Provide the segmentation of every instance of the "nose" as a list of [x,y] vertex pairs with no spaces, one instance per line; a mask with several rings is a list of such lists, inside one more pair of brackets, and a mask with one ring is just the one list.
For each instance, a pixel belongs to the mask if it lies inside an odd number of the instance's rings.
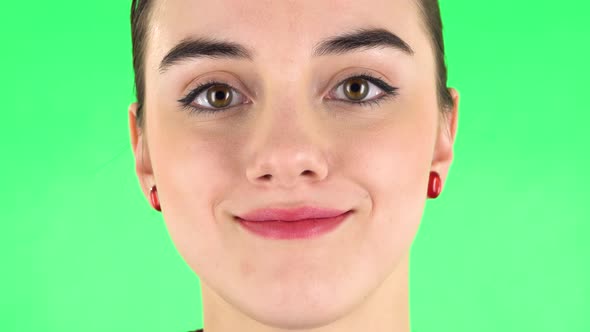
[[290,103],[291,107],[284,104],[280,107],[263,109],[258,114],[247,151],[249,151],[250,161],[247,168],[247,177],[249,181],[258,186],[272,187],[286,189],[291,189],[302,184],[320,181],[326,177],[328,172],[328,162],[326,158],[326,138],[321,135],[320,124],[317,117],[310,108],[306,108]]

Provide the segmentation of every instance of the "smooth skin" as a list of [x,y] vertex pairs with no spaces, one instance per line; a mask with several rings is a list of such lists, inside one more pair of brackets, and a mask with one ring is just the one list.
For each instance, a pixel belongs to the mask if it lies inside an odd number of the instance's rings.
[[[450,89],[456,106],[444,117],[437,102],[434,54],[415,0],[324,1],[155,0],[146,55],[145,128],[136,127],[136,102],[128,110],[132,146],[138,179],[147,200],[152,184],[157,186],[164,221],[177,250],[201,280],[205,332],[250,331],[378,332],[409,331],[408,275],[409,251],[423,214],[430,170],[439,172],[444,185],[453,156],[453,145],[456,133],[459,95],[455,89]],[[294,240],[270,240],[247,233],[232,217],[259,207],[295,207],[303,205],[315,205],[354,211],[347,221],[334,231],[318,238]],[[366,27],[384,28],[398,35],[414,49],[414,56],[392,48],[363,49],[340,55],[311,57],[312,47],[326,38]],[[187,37],[207,36],[242,44],[255,52],[252,60],[203,58],[181,61],[162,73],[157,69],[163,57],[177,43]],[[327,98],[349,74],[369,73],[398,88],[398,95],[377,105],[361,106]],[[200,83],[215,80],[231,85],[248,103],[218,113],[200,114],[183,109],[178,101]]]

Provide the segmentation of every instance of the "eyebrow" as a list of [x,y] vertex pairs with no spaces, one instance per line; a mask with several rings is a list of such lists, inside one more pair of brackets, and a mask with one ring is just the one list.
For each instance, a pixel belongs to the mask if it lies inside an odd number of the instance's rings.
[[[414,54],[413,49],[403,40],[395,34],[385,29],[378,28],[372,29],[365,29],[363,28],[347,33],[327,38],[316,45],[313,49],[312,56],[340,55],[363,49],[386,48],[391,48],[399,50],[410,56]],[[246,47],[234,42],[227,42],[205,37],[197,38],[193,38],[189,37],[184,39],[171,49],[162,60],[159,69],[162,74],[171,66],[179,62],[186,60],[205,57],[214,58],[220,58],[244,60],[253,60],[253,52]]]
[[361,49],[383,48],[384,47],[393,48],[401,51],[408,55],[413,55],[414,51],[405,41],[395,34],[385,29],[359,29],[352,32],[326,39],[314,48],[314,56],[331,55],[338,55]]
[[237,43],[221,41],[209,38],[185,38],[170,50],[161,62],[159,68],[161,73],[165,72],[169,67],[178,62],[194,58],[210,57],[211,58],[228,58],[252,60],[252,53],[245,47]]

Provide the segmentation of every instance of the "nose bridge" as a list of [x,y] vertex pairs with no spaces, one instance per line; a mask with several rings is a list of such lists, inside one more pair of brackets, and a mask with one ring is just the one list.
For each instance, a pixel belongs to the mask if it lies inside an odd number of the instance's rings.
[[259,183],[263,182],[286,187],[293,187],[298,181],[325,178],[327,171],[327,162],[324,157],[324,139],[320,133],[320,124],[311,103],[304,80],[299,76],[291,75],[287,72],[281,79],[266,82],[265,87],[264,99],[259,105],[254,122],[249,141],[249,161],[247,167],[247,177],[253,182]]

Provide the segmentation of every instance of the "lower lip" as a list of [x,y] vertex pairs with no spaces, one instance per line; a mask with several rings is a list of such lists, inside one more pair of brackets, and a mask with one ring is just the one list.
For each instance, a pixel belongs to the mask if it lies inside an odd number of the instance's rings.
[[238,217],[239,224],[249,231],[255,234],[266,238],[279,239],[300,239],[316,237],[331,231],[340,225],[353,211],[349,211],[336,217],[316,219],[310,219],[294,221],[247,221]]

